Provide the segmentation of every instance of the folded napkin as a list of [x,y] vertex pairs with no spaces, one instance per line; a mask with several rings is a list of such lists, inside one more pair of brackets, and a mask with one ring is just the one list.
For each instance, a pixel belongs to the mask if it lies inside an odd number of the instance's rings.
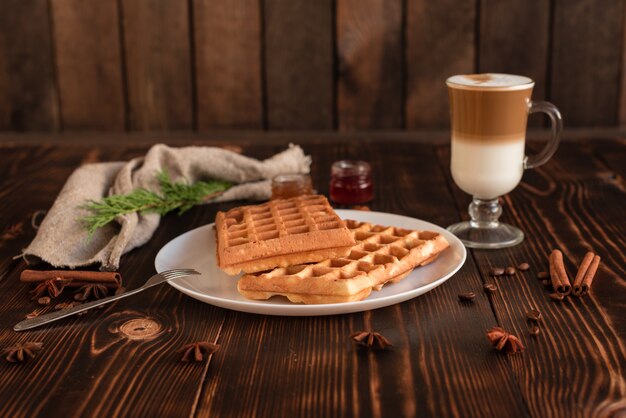
[[99,200],[106,196],[116,194],[126,194],[139,187],[160,192],[157,174],[165,170],[173,181],[185,180],[191,183],[201,180],[220,179],[236,184],[210,202],[246,199],[257,200],[269,199],[271,192],[270,179],[276,175],[286,173],[309,173],[311,160],[299,146],[290,145],[288,149],[264,161],[255,160],[221,148],[211,147],[196,147],[172,148],[165,145],[154,145],[145,156],[126,162],[115,162],[86,164],[76,169],[70,176],[53,205],[42,222],[35,238],[23,252],[24,258],[28,264],[44,261],[56,267],[70,268],[98,264],[102,270],[117,270],[122,255],[147,242],[159,226],[160,216],[154,213],[124,215],[100,229],[91,238],[80,220],[90,213],[82,206],[92,200]]

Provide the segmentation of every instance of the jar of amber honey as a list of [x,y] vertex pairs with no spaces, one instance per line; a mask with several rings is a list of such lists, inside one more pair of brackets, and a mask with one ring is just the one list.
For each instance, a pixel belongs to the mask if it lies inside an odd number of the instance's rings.
[[333,163],[331,170],[330,196],[333,201],[340,204],[360,204],[368,202],[373,199],[373,184],[371,174],[371,167],[369,163],[362,161],[341,160]]
[[297,174],[283,174],[275,176],[272,180],[272,200],[277,199],[286,199],[298,196],[312,194],[312,184],[310,176],[305,174]]

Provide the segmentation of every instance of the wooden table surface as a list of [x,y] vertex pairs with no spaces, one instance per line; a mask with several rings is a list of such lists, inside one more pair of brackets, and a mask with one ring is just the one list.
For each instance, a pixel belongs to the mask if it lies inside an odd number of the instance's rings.
[[[199,302],[165,285],[81,316],[23,333],[13,332],[12,326],[35,308],[26,286],[18,281],[25,262],[11,259],[36,235],[30,220],[35,211],[48,209],[68,176],[80,163],[127,159],[143,154],[148,147],[125,141],[104,145],[2,145],[0,171],[0,349],[23,341],[41,341],[45,346],[34,360],[19,365],[0,360],[0,417],[141,416],[282,417],[415,416],[571,417],[622,416],[626,413],[626,265],[623,258],[626,247],[626,140],[566,141],[549,164],[525,173],[522,184],[503,199],[505,221],[518,226],[527,234],[523,243],[511,249],[493,251],[470,250],[463,268],[443,285],[413,300],[369,312],[323,317],[274,317],[230,311]],[[444,226],[465,218],[470,198],[459,190],[450,179],[448,145],[375,140],[347,141],[338,134],[334,140],[302,142],[305,152],[313,157],[312,176],[316,189],[327,195],[331,162],[345,158],[366,159],[373,164],[376,196],[370,209],[423,219]],[[153,262],[158,249],[181,233],[213,221],[216,211],[231,208],[234,203],[196,207],[182,216],[167,215],[149,243],[123,257],[120,270],[127,288],[137,287],[154,272]],[[554,248],[562,248],[570,274],[588,249],[601,255],[602,263],[590,295],[554,303],[536,275],[547,268],[547,254]],[[497,324],[519,336],[528,349],[521,354],[507,356],[490,347],[484,332]],[[393,342],[393,350],[377,352],[356,349],[349,337],[353,331],[375,329]],[[217,342],[222,347],[205,363],[181,363],[177,351],[184,344],[197,341]],[[248,140],[241,144],[245,154],[263,159],[284,148],[282,144]],[[150,321],[158,330],[133,339],[123,332],[122,325],[137,318]],[[513,277],[493,278],[488,275],[489,267],[514,265],[527,261],[532,269]],[[544,317],[538,337],[530,337],[525,312],[532,308],[540,309]],[[460,303],[456,295],[467,290],[477,292],[474,304]],[[484,283],[495,283],[500,290],[490,297],[481,291]]]

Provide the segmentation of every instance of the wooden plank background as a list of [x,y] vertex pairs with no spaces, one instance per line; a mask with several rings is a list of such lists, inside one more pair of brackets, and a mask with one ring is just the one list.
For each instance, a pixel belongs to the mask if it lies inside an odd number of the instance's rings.
[[225,2],[214,0],[126,0],[114,1],[82,0],[8,0],[0,2],[0,131],[144,131],[299,130],[445,129],[448,125],[448,106],[444,78],[456,73],[505,72],[529,75],[537,82],[534,98],[553,101],[563,112],[566,127],[612,127],[626,124],[626,13],[625,0],[351,0],[236,0]]

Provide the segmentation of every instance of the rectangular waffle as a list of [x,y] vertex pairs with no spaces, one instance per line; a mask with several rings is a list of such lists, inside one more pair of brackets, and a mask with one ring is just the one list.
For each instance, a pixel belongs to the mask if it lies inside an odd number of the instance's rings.
[[380,290],[384,284],[398,281],[407,276],[415,267],[427,264],[435,260],[449,245],[443,236],[435,232],[411,230],[354,221],[345,221],[354,236],[356,244],[346,257],[336,257],[309,265],[298,265],[275,269],[269,272],[245,275],[238,281],[238,292],[250,299],[267,299],[275,295],[286,296],[291,302],[308,304],[349,302],[365,299],[373,289]]
[[217,240],[217,258],[219,267],[228,274],[234,275],[242,271],[249,273],[297,264],[317,262],[325,259],[347,255],[355,242],[353,237],[343,221],[336,214],[324,196],[310,195],[283,200],[273,200],[263,204],[238,207],[225,212],[218,212],[215,223]]

